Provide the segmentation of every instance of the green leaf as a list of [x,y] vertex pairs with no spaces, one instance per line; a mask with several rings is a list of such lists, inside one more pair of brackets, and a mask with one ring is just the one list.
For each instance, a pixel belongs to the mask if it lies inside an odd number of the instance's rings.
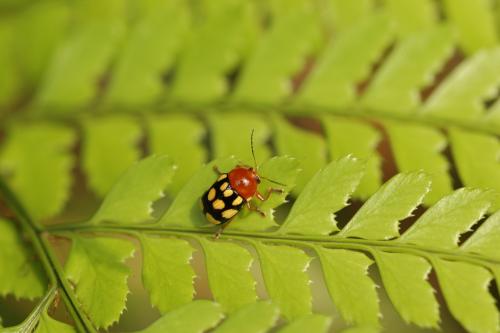
[[265,161],[271,156],[271,152],[267,145],[270,134],[269,126],[264,117],[254,113],[249,113],[229,112],[226,114],[211,115],[208,117],[211,133],[220,133],[220,135],[211,135],[211,146],[213,150],[213,156],[217,158],[226,156],[235,155],[241,162],[250,166],[254,166],[254,161],[252,155],[250,141],[252,130],[254,130],[254,149],[256,156],[257,163]]
[[353,326],[355,327],[350,327],[341,331],[341,333],[376,333],[380,331],[380,328],[375,327],[371,326]]
[[[149,149],[152,153],[159,154],[165,154],[171,157],[178,167],[176,174],[169,188],[168,192],[174,194],[178,193],[191,177],[205,162],[207,153],[201,143],[202,138],[205,134],[205,130],[201,123],[193,117],[182,115],[171,115],[167,116],[160,116],[148,117]],[[182,145],[176,144],[182,141]]]
[[498,244],[500,244],[500,211],[493,215],[488,218],[479,228],[476,232],[470,236],[460,248],[462,251],[472,252],[480,254],[494,258],[500,258],[500,254],[498,250]]
[[399,221],[409,216],[414,209],[421,203],[424,197],[429,190],[430,182],[427,176],[421,172],[415,172],[413,173],[404,173],[396,175],[381,187],[356,213],[347,225],[342,229],[338,235],[344,237],[360,237],[368,239],[387,239],[399,236],[398,225]]
[[368,269],[372,262],[367,256],[361,253],[352,251],[336,249],[327,249],[317,247],[316,250],[322,266],[325,282],[333,301],[347,323],[363,324],[378,327],[379,325],[379,300],[376,291],[376,285],[368,275]]
[[257,31],[257,19],[252,2],[232,2],[228,5],[222,6],[194,30],[186,48],[183,52],[176,70],[176,74],[172,89],[172,99],[194,103],[211,102],[220,98],[227,92],[228,88],[224,75],[232,70],[246,54],[249,47],[253,44],[253,40]]
[[[460,178],[466,186],[482,188],[488,189],[489,188],[493,189],[500,193],[500,169],[498,166],[498,156],[500,152],[500,143],[496,136],[489,135],[456,129],[451,129],[449,132],[453,157],[457,167]],[[500,197],[498,197],[492,202],[494,211],[500,209]]]
[[[392,0],[383,0],[387,11],[391,17],[397,24],[398,34],[402,36],[410,35],[432,27],[438,20],[438,15],[437,4],[431,0],[408,0],[404,1]],[[418,57],[415,54],[413,60],[418,61]]]
[[448,76],[445,81],[438,86],[436,90],[429,98],[421,110],[427,117],[436,117],[455,120],[469,121],[481,117],[485,112],[485,108],[482,102],[486,98],[492,96],[499,83],[500,66],[496,65],[500,62],[500,49],[495,49],[490,51],[486,50],[481,51],[465,61]]
[[124,309],[128,292],[127,279],[130,272],[128,267],[123,263],[126,259],[132,257],[135,249],[131,242],[119,239],[100,237],[87,238],[73,234],[72,239],[72,248],[65,266],[66,277],[75,285],[75,292],[82,308],[97,328],[106,328],[118,320]]
[[412,255],[401,253],[390,253],[378,251],[371,251],[375,258],[383,283],[392,303],[403,319],[409,323],[414,323],[422,327],[427,327],[438,328],[440,319],[439,314],[439,305],[434,295],[434,290],[427,280],[427,277],[431,270],[431,265],[423,258]]
[[365,160],[366,164],[365,169],[365,173],[353,196],[358,196],[364,199],[368,197],[378,190],[381,184],[382,175],[381,168],[381,157],[377,152],[377,147],[381,139],[381,134],[374,128],[365,122],[357,121],[339,117],[323,117],[322,121],[326,134],[327,144],[331,158],[338,159],[350,154],[358,158]]
[[392,150],[398,169],[403,172],[408,172],[422,170],[431,177],[432,185],[431,190],[425,198],[424,203],[428,205],[433,204],[446,195],[452,193],[452,183],[448,171],[449,165],[446,159],[442,154],[447,144],[446,137],[439,131],[428,126],[417,125],[400,122],[391,122],[386,124],[386,129],[389,136]]
[[278,331],[278,333],[300,333],[304,332],[319,333],[324,333],[328,332],[332,319],[326,316],[317,314],[312,314],[300,318],[287,325],[283,328]]
[[73,23],[74,25],[57,49],[47,70],[42,85],[37,94],[35,104],[42,108],[44,112],[56,114],[74,112],[91,102],[98,92],[96,83],[102,73],[108,65],[125,31],[124,19],[125,7],[124,2],[117,0],[101,2],[95,1],[77,3],[75,13],[79,13]]
[[488,111],[488,112],[482,120],[484,121],[485,125],[493,129],[496,133],[496,129],[500,128],[500,102],[497,101]]
[[299,160],[302,170],[300,176],[297,180],[297,184],[293,192],[296,195],[301,192],[305,185],[314,175],[318,170],[326,164],[326,150],[325,143],[321,137],[311,132],[305,131],[294,126],[279,116],[273,117],[275,133],[274,141],[277,152],[281,155],[287,155],[295,157]]
[[330,44],[323,53],[313,71],[308,77],[298,97],[298,102],[302,104],[316,105],[324,107],[341,108],[352,105],[356,96],[356,83],[361,81],[369,75],[372,65],[393,39],[392,24],[385,14],[374,14],[361,21],[339,35]]
[[200,237],[200,242],[204,252],[209,285],[215,301],[219,303],[225,311],[230,313],[240,308],[244,305],[255,302],[257,297],[255,287],[256,282],[250,270],[253,261],[253,257],[245,248],[233,243],[217,241],[210,241]]
[[474,333],[485,332],[496,332],[499,325],[498,313],[495,305],[495,301],[488,291],[488,285],[492,278],[491,274],[487,269],[467,263],[442,260],[437,259],[433,261],[433,265],[437,273],[438,279],[447,304],[454,317],[469,331]]
[[[408,114],[414,111],[421,104],[420,90],[426,86],[431,84],[430,80],[441,67],[453,51],[454,43],[452,31],[449,27],[441,26],[430,30],[424,31],[402,40],[396,47],[372,81],[367,92],[363,95],[362,102],[363,107],[374,110],[399,114]],[[391,0],[391,7],[408,6],[408,1],[403,2]],[[425,4],[427,1],[413,0],[411,1]],[[413,17],[415,13],[411,11],[406,12]],[[407,61],[411,57],[412,61]]]
[[457,0],[443,0],[445,13],[449,20],[453,22],[458,31],[461,45],[467,52],[471,54],[481,49],[494,47],[498,43],[498,39],[492,5],[489,1],[481,0],[477,1]]
[[266,8],[273,19],[275,21],[285,20],[291,15],[312,10],[310,2],[303,0],[272,0],[268,2],[268,8]]
[[165,313],[187,303],[191,302],[195,292],[193,284],[195,273],[190,263],[194,250],[188,242],[183,240],[172,238],[157,238],[150,236],[141,236],[140,241],[142,246],[143,256],[143,260],[142,277],[144,286],[149,292],[152,305],[158,308],[161,313]]
[[451,249],[456,248],[458,243],[460,234],[465,232],[485,214],[491,203],[491,191],[475,190],[463,188],[440,200],[437,204],[430,208],[396,241],[426,246]]
[[18,298],[25,298],[32,299],[42,296],[46,288],[47,283],[39,261],[35,258],[33,253],[22,240],[16,229],[14,222],[0,218],[0,243],[2,247],[0,251],[0,295],[4,297],[11,294]]
[[[103,330],[88,320],[99,319],[104,327],[114,321],[125,306],[127,268],[122,262],[133,249],[127,240],[143,241],[143,282],[155,307],[166,313],[150,331],[212,331],[224,311],[233,315],[223,326],[227,330],[326,330],[325,319],[308,313],[324,309],[325,285],[309,289],[308,255],[324,250],[327,257],[314,268],[321,268],[339,311],[357,325],[350,331],[379,331],[381,312],[373,282],[367,272],[372,254],[391,301],[406,321],[434,328],[439,320],[431,286],[425,277],[433,263],[447,302],[465,330],[486,331],[498,328],[498,310],[486,286],[493,276],[500,284],[498,214],[483,222],[482,215],[500,209],[499,140],[500,104],[497,100],[500,73],[496,23],[500,16],[497,1],[373,0],[273,0],[269,1],[201,0],[90,1],[35,3],[25,0],[0,0],[0,99],[1,172],[15,191],[3,188],[8,209],[0,208],[1,213],[21,222],[24,229],[14,244],[8,231],[0,253],[0,276],[14,271],[0,287],[46,289],[47,281],[23,282],[39,265],[30,248],[31,242],[51,277],[53,297],[62,278],[56,260],[65,260],[79,278],[64,297],[69,319],[82,331]],[[200,198],[217,177],[210,167],[197,171],[208,158],[223,157],[218,166],[228,172],[240,157],[251,164],[248,135],[255,127],[257,160],[263,175],[283,183],[287,192],[295,185],[299,161],[304,169],[291,204],[280,206],[274,219],[274,209],[285,201],[285,195],[271,195],[269,202],[254,202],[267,213],[266,219],[243,208],[220,241],[210,241],[214,227],[201,215]],[[106,194],[134,160],[151,151],[167,154],[172,160],[130,178],[112,191],[92,224],[66,225],[65,220]],[[364,178],[347,177],[361,171],[352,167],[332,180],[324,169],[314,180],[313,176],[330,161],[351,154],[367,164]],[[433,190],[425,199],[427,213],[398,241],[398,223],[409,216],[432,180]],[[204,293],[224,304],[198,307],[192,303],[194,270],[211,280]],[[273,299],[286,315],[278,324],[248,310],[257,307],[256,295]],[[33,331],[40,318],[41,330],[69,330],[35,308],[27,331]],[[460,184],[482,190],[462,190],[463,198],[434,204]],[[206,262],[188,262],[200,238],[205,244]],[[172,163],[179,165],[180,171],[164,200],[155,201],[172,177]],[[343,225],[351,214],[356,216],[338,235],[326,237],[335,229],[332,213]],[[405,173],[380,189],[382,176],[392,176],[395,167]],[[158,224],[133,225],[157,217],[164,208],[169,210]],[[355,206],[342,209],[357,182]],[[76,238],[71,254],[57,238]],[[442,330],[458,324],[443,314]],[[249,267],[255,251],[263,267]],[[59,216],[69,193],[74,194],[66,212]],[[258,190],[264,194],[268,186],[279,186],[264,180]],[[111,246],[101,236],[116,237]],[[79,238],[97,240],[84,246]],[[466,240],[462,246],[456,245],[459,236]],[[267,158],[279,153],[292,157]],[[114,329],[127,325],[131,316]],[[153,202],[156,212],[147,211]],[[98,224],[107,221],[123,224]],[[22,135],[13,134],[22,127]]]
[[317,14],[307,6],[301,6],[274,20],[270,29],[257,46],[244,68],[235,90],[233,98],[240,102],[274,103],[281,101],[292,93],[292,86],[290,78],[293,74],[301,69],[308,55],[313,52],[320,37],[320,27],[317,21]]
[[207,300],[197,300],[173,311],[169,312],[145,329],[134,332],[137,333],[158,333],[171,332],[175,333],[179,332],[188,333],[197,333],[205,331],[217,325],[218,322],[223,318],[223,314],[219,305]]
[[263,231],[278,226],[274,219],[274,214],[275,208],[287,202],[286,197],[294,186],[297,180],[297,176],[300,175],[299,162],[294,158],[283,156],[277,156],[266,161],[259,166],[259,173],[260,175],[286,185],[286,186],[277,185],[261,177],[261,183],[258,188],[260,193],[266,195],[269,188],[278,188],[283,190],[283,193],[272,193],[268,199],[262,202],[254,199],[253,203],[266,213],[266,217],[262,217],[261,215],[244,208],[232,221],[227,228],[231,229],[250,231]]
[[311,258],[310,258],[300,249],[288,246],[281,246],[265,245],[261,243],[254,243],[260,260],[261,268],[268,294],[273,302],[278,305],[284,317],[289,320],[297,318],[311,313],[312,303],[312,299],[307,270]]
[[14,326],[3,328],[0,321],[0,333],[46,333],[58,332],[67,333],[77,333],[72,327],[68,325],[53,319],[47,313],[54,301],[57,291],[57,287],[53,287],[47,291],[43,297],[39,301],[35,308],[30,312],[26,319],[19,324]]
[[13,42],[13,50],[15,54],[17,65],[21,72],[24,83],[31,89],[36,89],[49,62],[54,53],[54,51],[64,34],[67,25],[70,12],[68,3],[58,2],[37,2],[30,5],[17,15],[14,29],[17,37]]
[[84,136],[82,150],[83,157],[82,166],[88,178],[89,185],[96,194],[101,197],[105,196],[120,177],[127,169],[130,165],[139,159],[140,153],[138,142],[141,136],[141,130],[139,125],[133,118],[124,116],[109,116],[104,118],[88,119],[83,122],[83,130]]
[[76,333],[77,331],[71,326],[65,323],[56,320],[52,318],[46,313],[42,313],[40,320],[36,329],[34,333],[51,333],[55,332],[60,333]]
[[104,200],[100,208],[92,218],[89,223],[111,222],[124,224],[129,223],[139,223],[152,220],[152,203],[163,196],[163,191],[170,182],[175,172],[175,167],[172,161],[168,156],[163,155],[161,156],[151,156],[138,162],[130,167],[113,187]]
[[[184,41],[189,25],[190,16],[186,4],[181,1],[155,1],[144,1],[134,5],[143,6],[140,17],[133,27],[122,51],[111,78],[110,86],[104,101],[106,104],[130,107],[145,105],[158,100],[164,89],[164,83],[160,74],[168,71],[173,65]],[[164,38],[165,31],[168,31],[168,38]]]
[[250,304],[240,309],[222,323],[213,333],[230,333],[234,332],[249,333],[255,333],[264,332],[271,328],[278,319],[279,315],[279,311],[278,307],[270,302],[255,302],[257,303]]
[[343,0],[332,0],[328,2],[331,7],[330,13],[334,27],[340,31],[346,30],[362,19],[368,16],[371,12],[373,10],[374,4],[372,0],[345,1]]
[[15,31],[13,28],[13,24],[12,19],[3,19],[0,25],[0,65],[3,69],[2,75],[0,77],[0,109],[1,107],[0,114],[18,98],[21,90],[22,83],[19,77],[19,71],[16,65],[15,55],[12,50],[12,45],[15,39]]
[[492,271],[495,277],[496,283],[497,288],[500,288],[500,267],[496,266],[495,265],[492,269]]
[[75,140],[74,132],[65,126],[47,123],[16,124],[9,128],[7,139],[3,145],[0,154],[0,172],[8,177],[6,178],[14,191],[33,219],[37,220],[49,218],[61,212],[68,198],[72,181],[70,172],[75,158],[68,152]]
[[319,234],[326,235],[334,231],[339,230],[336,225],[334,212],[338,211],[348,205],[347,201],[359,183],[363,175],[364,168],[364,164],[350,155],[339,160],[331,162],[328,166],[316,173],[316,174],[300,194],[293,206],[287,218],[281,227],[278,233]]
[[213,166],[217,166],[221,170],[230,170],[237,164],[236,160],[232,157],[227,158],[223,158],[213,161],[200,169],[192,176],[188,182],[176,196],[170,207],[160,220],[159,224],[163,226],[181,226],[190,228],[195,227],[210,227],[211,225],[202,214],[201,197],[215,181],[218,175],[213,171]]
[[359,196],[364,199],[376,192],[382,182],[381,159],[377,152],[377,147],[381,139],[380,133],[371,126],[363,122],[346,118],[336,117],[323,117],[322,121],[326,134],[327,145],[332,159],[338,159],[350,154],[365,161],[365,173],[354,194],[355,197]]

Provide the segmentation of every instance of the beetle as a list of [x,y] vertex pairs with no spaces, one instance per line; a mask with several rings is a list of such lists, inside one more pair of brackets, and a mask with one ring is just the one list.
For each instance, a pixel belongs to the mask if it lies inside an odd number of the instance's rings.
[[262,201],[266,201],[272,193],[284,193],[283,189],[270,187],[264,196],[259,191],[257,186],[261,183],[261,179],[265,179],[271,182],[283,186],[287,186],[283,184],[259,175],[253,144],[253,138],[254,130],[252,130],[250,139],[251,145],[251,149],[254,162],[254,167],[239,164],[227,173],[220,171],[216,165],[213,170],[217,173],[218,178],[216,180],[203,195],[201,199],[203,209],[203,213],[208,221],[221,227],[214,236],[217,239],[233,218],[240,212],[244,205],[251,211],[255,211],[265,218],[266,213],[252,203],[252,199],[256,198]]

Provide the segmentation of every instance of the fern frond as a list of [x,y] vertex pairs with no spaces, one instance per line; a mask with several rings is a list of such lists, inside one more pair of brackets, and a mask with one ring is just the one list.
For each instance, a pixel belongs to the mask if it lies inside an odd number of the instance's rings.
[[[81,234],[97,230],[109,234],[123,233],[140,238],[143,250],[143,278],[154,305],[164,312],[191,301],[193,297],[193,272],[188,263],[194,249],[183,239],[151,238],[156,234],[196,241],[203,248],[211,293],[224,312],[236,314],[242,306],[256,301],[255,277],[249,271],[253,257],[243,244],[251,246],[256,252],[268,295],[287,320],[293,321],[312,312],[312,297],[307,269],[312,258],[318,256],[329,293],[346,322],[366,327],[379,327],[379,301],[375,283],[367,273],[370,266],[375,263],[381,275],[383,284],[392,302],[404,320],[425,327],[439,327],[439,311],[433,288],[427,280],[429,272],[434,269],[450,311],[471,332],[491,331],[498,323],[494,301],[485,286],[494,276],[489,271],[498,272],[498,265],[489,254],[497,235],[497,214],[491,217],[462,247],[458,247],[458,238],[485,215],[495,197],[494,191],[466,189],[457,190],[431,207],[407,230],[400,235],[398,223],[412,214],[429,190],[430,179],[421,172],[400,174],[383,185],[335,235],[328,235],[335,230],[331,213],[342,209],[362,177],[363,163],[350,156],[331,163],[311,180],[297,200],[287,219],[277,232],[240,230],[228,231],[225,236],[238,242],[215,241],[206,239],[207,227],[202,222],[202,215],[197,203],[199,194],[194,195],[194,188],[203,186],[211,172],[211,165],[202,168],[178,195],[177,200],[159,221],[145,228],[134,223],[115,228],[105,219],[99,220],[98,225],[86,224],[55,227],[58,235],[72,238],[73,248],[66,264],[69,279],[75,283],[75,293],[88,315],[97,327],[105,327],[118,318],[119,312],[125,308],[124,298],[117,299],[118,292],[106,297],[106,289],[92,297],[88,292],[89,276],[114,276],[114,282],[103,279],[95,287],[112,284],[126,295],[123,279],[127,274],[121,261],[131,254],[131,244],[126,240],[96,237],[88,238]],[[164,168],[148,168],[152,161],[165,159],[161,157],[144,159],[131,168],[111,190],[109,197],[113,197],[115,189],[129,200],[152,201],[155,197],[143,196],[143,191],[128,191],[144,181],[164,172]],[[106,302],[108,311],[96,313],[91,310]],[[236,163],[232,158],[213,162],[220,165]],[[100,269],[116,269],[114,274],[99,273]],[[167,294],[158,293],[160,284]],[[236,223],[243,224],[249,222],[242,218]],[[293,165],[294,161],[285,159],[285,163]],[[462,276],[463,280],[457,282],[455,276]],[[476,299],[476,303],[469,303],[468,298]],[[323,220],[328,223],[310,223]],[[128,205],[131,210],[141,210]],[[363,303],[355,301],[362,297]],[[100,246],[105,241],[108,246]]]
[[0,251],[0,256],[2,264],[2,271],[7,272],[0,275],[0,295],[5,296],[11,294],[18,298],[24,298],[33,299],[42,296],[46,288],[46,280],[41,265],[32,259],[33,253],[24,247],[20,235],[11,221],[0,219],[0,241],[3,247],[3,251]]
[[10,174],[10,184],[25,204],[31,215],[37,220],[48,218],[60,213],[68,199],[72,179],[70,172],[75,158],[68,152],[75,140],[75,135],[73,131],[65,126],[44,123],[10,127],[8,140],[4,143],[0,152],[0,171],[4,174]]
[[[497,18],[488,1],[423,0],[291,1],[160,1],[126,2],[114,0],[71,3],[61,2],[1,5],[0,42],[0,106],[10,108],[0,111],[0,172],[16,195],[0,184],[0,195],[8,208],[0,222],[1,259],[0,294],[26,298],[43,297],[25,322],[3,331],[97,331],[118,321],[126,307],[130,270],[126,261],[140,248],[142,256],[142,282],[153,305],[163,316],[141,332],[214,330],[218,332],[271,330],[283,332],[327,331],[331,318],[317,314],[311,280],[327,291],[350,332],[378,332],[382,327],[378,284],[382,285],[402,320],[423,327],[440,328],[440,309],[435,293],[440,291],[451,314],[470,332],[497,332],[500,319],[488,284],[500,282],[499,234],[500,170],[498,163],[500,119]],[[228,171],[239,162],[252,163],[248,142],[250,130],[255,129],[255,143],[261,174],[286,185],[283,192],[260,205],[267,218],[244,212],[237,216],[218,242],[211,239],[213,231],[200,212],[199,197],[213,181],[213,165]],[[195,300],[197,265],[191,258],[199,248],[213,301]],[[49,315],[56,292],[61,294],[75,329]],[[52,248],[61,237],[72,244],[67,258],[59,259]],[[83,223],[51,225],[69,219],[66,204],[86,217]],[[89,205],[72,190],[72,183],[97,195]],[[323,279],[312,272],[317,269],[323,272]],[[430,282],[435,275],[439,288]],[[41,262],[31,259],[33,251]],[[14,226],[19,221],[23,234]],[[271,185],[263,181],[261,190]]]

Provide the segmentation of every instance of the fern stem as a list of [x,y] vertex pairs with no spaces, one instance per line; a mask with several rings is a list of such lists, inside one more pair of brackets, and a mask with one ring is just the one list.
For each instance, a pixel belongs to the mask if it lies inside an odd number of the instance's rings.
[[37,325],[40,317],[43,312],[47,310],[50,305],[53,301],[57,293],[57,289],[54,285],[46,293],[36,306],[31,312],[28,316],[18,327],[20,329],[19,332],[34,332]]
[[29,237],[35,252],[40,260],[48,277],[52,287],[61,287],[62,291],[62,297],[74,321],[79,332],[95,332],[91,324],[89,327],[82,318],[78,315],[78,308],[71,295],[71,290],[66,288],[63,283],[64,277],[56,267],[58,263],[57,258],[51,256],[50,247],[44,242],[43,235],[46,231],[39,225],[34,222],[6,184],[0,176],[0,193],[4,198],[8,206],[14,213],[22,227]]
[[[348,238],[341,238],[329,236],[318,236],[282,235],[267,233],[257,233],[230,231],[226,231],[221,237],[240,240],[246,242],[252,241],[252,238],[268,242],[308,247],[311,243],[329,248],[338,248],[355,249],[369,252],[369,248],[373,247],[386,252],[402,252],[411,254],[422,253],[430,254],[438,256],[444,259],[456,261],[466,261],[473,264],[489,267],[492,265],[500,265],[500,260],[470,253],[451,251],[443,249],[439,249],[410,244],[405,244],[382,240],[371,240]],[[188,229],[161,228],[144,225],[106,225],[100,226],[84,224],[74,224],[72,225],[63,225],[53,226],[48,229],[52,232],[66,232],[70,231],[87,232],[121,233],[130,234],[139,231],[150,233],[174,235],[188,237],[194,234],[212,234],[214,230]]]
[[[48,114],[44,114],[43,119],[55,122],[75,121],[87,115],[93,115],[105,113],[109,115],[118,114],[128,111],[129,114],[142,118],[146,115],[150,115],[154,113],[164,114],[165,109],[172,115],[172,110],[178,110],[177,112],[183,114],[196,114],[200,115],[204,114],[207,109],[212,109],[222,111],[234,109],[241,110],[246,110],[267,115],[269,110],[276,110],[281,114],[291,116],[295,116],[319,118],[331,115],[362,119],[379,122],[390,121],[399,121],[414,124],[418,124],[442,128],[454,127],[486,134],[500,135],[500,129],[488,125],[488,123],[480,118],[472,121],[468,120],[452,119],[429,115],[423,115],[416,110],[410,110],[406,113],[397,114],[376,110],[365,109],[357,105],[347,108],[342,109],[309,105],[282,105],[278,106],[274,104],[230,102],[220,102],[204,104],[189,104],[176,102],[174,103],[151,104],[147,113],[133,109],[125,110],[121,107],[120,112],[113,108],[110,109],[103,107],[96,109],[84,109],[74,112],[64,118],[56,115]],[[5,125],[26,120],[40,119],[40,115],[35,115],[23,113],[13,114],[7,119],[5,119]]]
[[96,333],[97,331],[94,326],[89,320],[87,315],[81,311],[78,300],[77,300],[72,288],[64,277],[65,276],[64,271],[58,259],[55,254],[51,249],[51,246],[49,242],[45,237],[41,237],[42,243],[46,249],[47,255],[53,263],[53,268],[57,276],[60,277],[59,283],[61,287],[65,292],[72,306],[70,310],[73,318],[77,317],[84,325],[87,331],[92,333]]

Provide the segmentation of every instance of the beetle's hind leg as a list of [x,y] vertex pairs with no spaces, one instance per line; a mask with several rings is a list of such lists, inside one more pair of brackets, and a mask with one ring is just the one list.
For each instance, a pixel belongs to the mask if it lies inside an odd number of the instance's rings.
[[222,233],[226,227],[230,224],[231,220],[221,225],[217,232],[214,235],[214,240],[215,240],[219,239]]

